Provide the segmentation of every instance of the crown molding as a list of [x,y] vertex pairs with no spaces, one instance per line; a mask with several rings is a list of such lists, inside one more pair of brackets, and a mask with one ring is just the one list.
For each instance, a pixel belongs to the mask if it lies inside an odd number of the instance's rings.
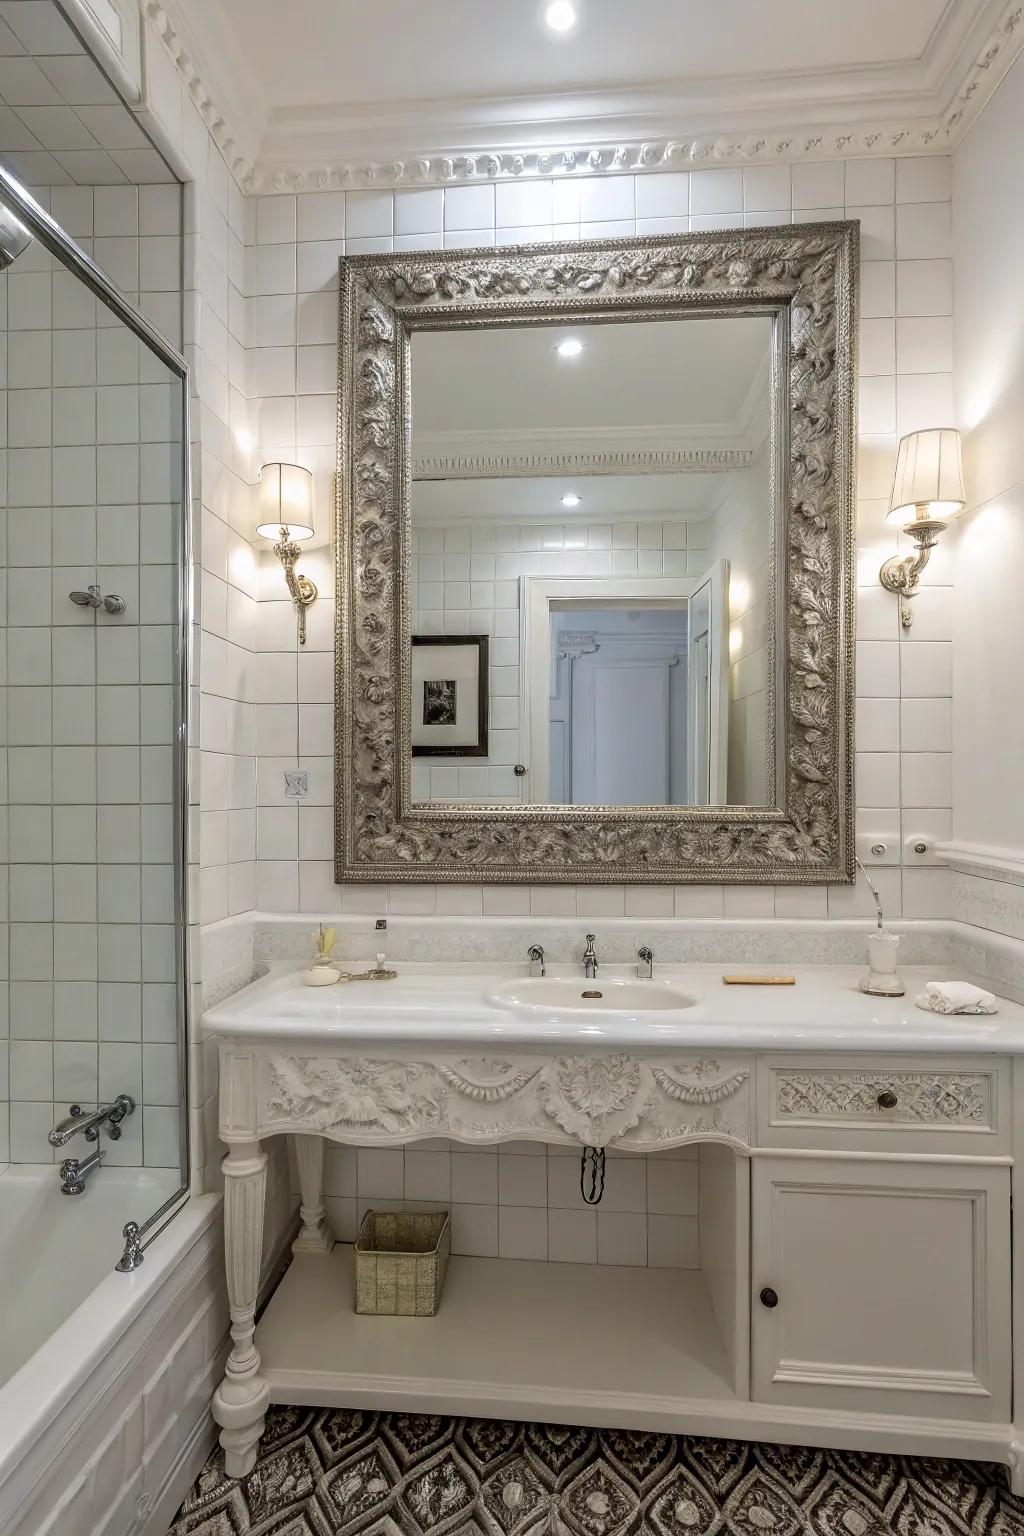
[[[156,31],[234,175],[246,191],[265,194],[336,189],[420,187],[558,175],[640,173],[841,158],[948,153],[961,140],[1024,47],[1024,4],[987,0],[972,25],[960,24],[953,43],[941,33],[933,38],[915,72],[905,65],[876,70],[836,71],[758,82],[712,82],[683,99],[658,87],[647,91],[582,93],[546,102],[547,116],[531,100],[457,103],[431,119],[430,104],[364,116],[319,107],[312,113],[276,113],[257,127],[249,113],[229,99],[219,81],[238,75],[238,55],[218,48],[220,70],[208,63],[183,12],[197,0],[142,0],[143,15]],[[692,131],[708,119],[736,124],[730,131]],[[216,8],[203,5],[201,22],[206,47],[207,20]],[[244,100],[259,100],[259,91],[243,81]],[[688,131],[672,131],[685,115],[692,125]],[[333,152],[331,144],[348,144],[348,153]],[[309,131],[317,137],[314,152],[309,152]],[[967,13],[951,4],[948,15]]]
[[[203,43],[199,43],[194,26],[177,0],[139,0],[144,25],[153,32],[169,56],[184,87],[223,156],[229,170],[244,192],[254,192],[256,180],[255,160],[264,125],[246,104],[260,100],[256,83],[247,77],[236,50],[230,51],[219,28],[213,25],[218,9],[212,6],[202,12]],[[233,81],[230,87],[223,85],[226,79]]]
[[753,460],[753,449],[710,449],[558,452],[542,453],[518,452],[462,454],[422,454],[413,458],[413,480],[418,481],[523,478],[689,474],[729,474],[748,470]]

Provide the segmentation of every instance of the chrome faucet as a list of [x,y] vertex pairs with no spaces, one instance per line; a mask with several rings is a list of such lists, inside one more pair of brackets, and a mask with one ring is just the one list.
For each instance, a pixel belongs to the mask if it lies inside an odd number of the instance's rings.
[[98,1149],[83,1158],[71,1158],[63,1160],[60,1166],[61,1192],[69,1197],[85,1193],[85,1179],[99,1167],[105,1153]]
[[594,946],[595,934],[586,934],[586,948],[583,955],[583,961],[585,978],[592,979],[596,977],[598,968],[598,963]]
[[642,946],[637,952],[637,979],[653,979],[653,952],[649,946]]
[[48,1134],[49,1144],[56,1148],[66,1146],[76,1134],[84,1134],[86,1140],[93,1142],[98,1140],[101,1127],[105,1125],[110,1139],[117,1140],[121,1135],[120,1122],[136,1108],[134,1099],[126,1094],[121,1094],[111,1103],[90,1114],[77,1104],[71,1104],[69,1116],[54,1126]]
[[527,953],[531,969],[531,975],[535,974],[534,970],[534,966],[539,964],[539,975],[543,978],[546,974],[545,956],[543,948],[540,944],[535,944],[530,946]]

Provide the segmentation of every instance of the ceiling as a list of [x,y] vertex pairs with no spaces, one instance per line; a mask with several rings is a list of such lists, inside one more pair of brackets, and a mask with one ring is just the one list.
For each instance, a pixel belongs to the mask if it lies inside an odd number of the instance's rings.
[[134,117],[51,0],[0,0],[0,163],[25,184],[36,187],[70,184],[96,185],[174,181],[174,175],[140,129]]
[[728,78],[735,80],[916,62],[929,52],[948,0],[857,0],[856,4],[811,0],[653,0],[578,0],[579,23],[571,37],[555,34],[543,23],[543,4],[528,0],[499,5],[478,0],[372,0],[303,0],[301,29],[297,29],[295,10],[274,0],[220,0],[240,53],[273,110],[337,104],[383,112],[396,103],[591,91]]
[[[460,331],[418,331],[412,337],[413,513],[419,524],[566,517],[588,521],[622,518],[692,519],[710,516],[736,473],[763,474],[764,464],[753,457],[767,433],[772,322],[768,316],[720,316],[564,326],[531,325]],[[557,348],[568,341],[583,347],[573,358],[562,359]],[[579,496],[579,505],[564,510],[561,499],[566,492]]]
[[[469,524],[492,525],[539,521],[568,527],[583,524],[656,520],[663,523],[698,521],[711,517],[737,479],[735,471],[715,474],[610,476],[563,475],[559,477],[445,481],[414,481],[412,493],[412,518],[417,527]],[[766,509],[769,495],[766,475],[757,468],[744,472],[761,476]],[[579,497],[578,503],[568,508],[561,500],[567,492]]]
[[[1024,32],[1005,0],[687,0],[575,0],[578,24],[564,36],[544,25],[545,0],[430,0],[302,0],[298,8],[272,0],[165,0],[164,8],[201,58],[229,117],[245,122],[256,181],[274,191],[273,174],[316,169],[321,177],[342,165],[380,180],[395,160],[402,162],[394,179],[407,176],[409,159],[548,149],[559,153],[567,142],[594,146],[686,135],[761,135],[743,155],[774,152],[764,137],[814,125],[862,129],[871,148],[879,125],[913,124],[919,137],[898,139],[902,150],[949,147],[936,139],[978,109],[1012,62]],[[786,154],[834,152],[820,135],[812,134],[801,144],[785,143]],[[735,148],[712,138],[717,161]],[[416,167],[420,179],[435,179],[435,168]]]
[[[764,394],[772,327],[768,316],[666,319],[567,326],[534,325],[463,331],[419,331],[412,338],[413,452],[428,452],[441,433],[460,446],[479,438],[525,430],[535,441],[537,428],[557,433],[565,440],[579,433],[603,443],[625,428],[665,435],[685,434],[703,440],[740,437],[751,412],[749,397],[755,384]],[[583,347],[577,356],[563,361],[556,349],[567,341]]]

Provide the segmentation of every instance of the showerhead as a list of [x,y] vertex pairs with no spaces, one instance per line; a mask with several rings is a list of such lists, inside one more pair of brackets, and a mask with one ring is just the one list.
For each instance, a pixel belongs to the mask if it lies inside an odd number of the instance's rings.
[[33,237],[29,231],[6,206],[0,203],[0,271],[4,270],[12,264],[32,242]]
[[102,607],[109,614],[114,615],[124,613],[126,606],[124,599],[119,594],[109,594],[104,597],[98,585],[90,585],[87,590],[75,590],[69,593],[70,600],[78,606],[96,608]]

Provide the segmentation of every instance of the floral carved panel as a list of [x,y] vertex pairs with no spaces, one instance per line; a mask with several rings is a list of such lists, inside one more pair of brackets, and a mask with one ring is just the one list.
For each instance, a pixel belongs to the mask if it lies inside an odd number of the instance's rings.
[[[648,1059],[627,1054],[484,1057],[435,1057],[423,1061],[362,1056],[330,1056],[269,1051],[257,1057],[257,1092],[252,1125],[223,1125],[228,1136],[305,1132],[360,1144],[396,1145],[438,1135],[469,1143],[521,1139],[652,1150],[710,1138],[746,1151],[750,1141],[749,1062],[688,1055]],[[237,1058],[229,1051],[222,1062],[223,1081],[229,1084]]]
[[[605,882],[848,882],[852,877],[853,479],[857,225],[823,224],[492,250],[355,257],[341,261],[338,459],[335,543],[337,585],[335,862],[338,881]],[[416,328],[461,328],[500,323],[581,323],[596,317],[679,317],[712,310],[717,314],[774,314],[776,339],[772,478],[778,578],[773,596],[775,665],[769,669],[778,803],[763,807],[429,806],[412,802],[410,782],[411,696],[409,649],[411,418],[410,341]]]
[[808,1122],[821,1119],[853,1123],[867,1121],[898,1121],[942,1127],[989,1128],[993,1123],[993,1075],[982,1072],[881,1072],[779,1071],[776,1081],[776,1109],[779,1122]]

